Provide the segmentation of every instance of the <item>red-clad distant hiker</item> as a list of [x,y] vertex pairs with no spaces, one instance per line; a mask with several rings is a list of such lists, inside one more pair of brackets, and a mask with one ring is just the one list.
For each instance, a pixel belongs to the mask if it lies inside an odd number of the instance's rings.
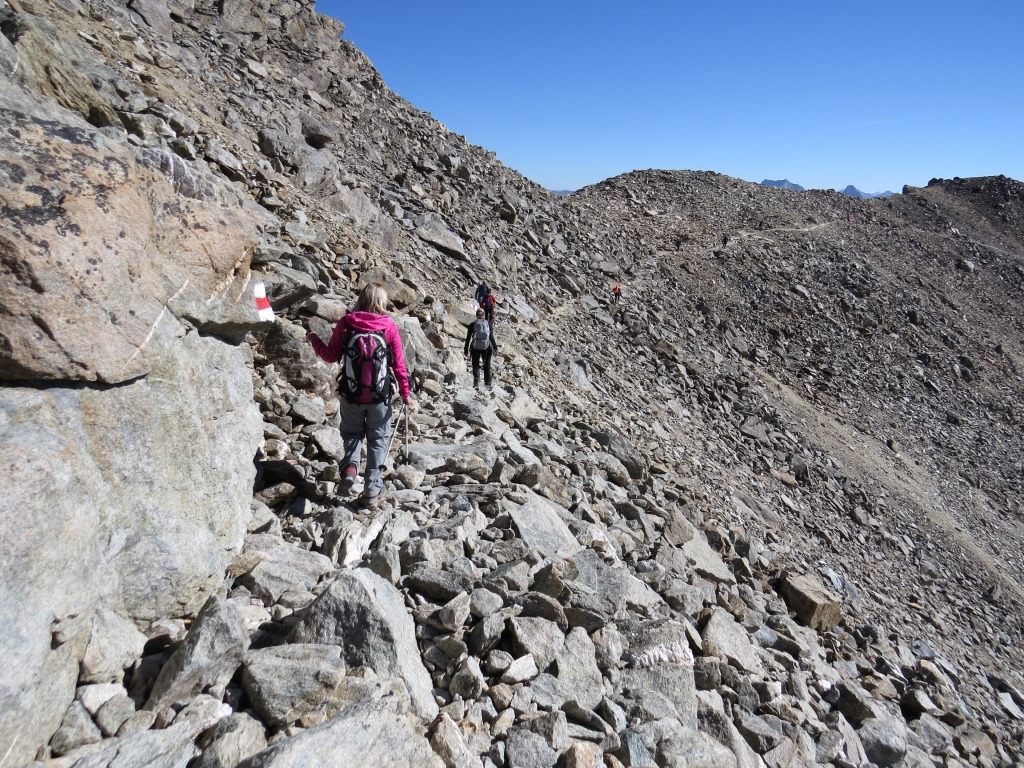
[[465,342],[464,355],[471,356],[474,388],[478,388],[480,380],[480,369],[483,368],[484,385],[490,389],[492,385],[491,362],[492,352],[496,352],[498,348],[493,335],[493,324],[487,320],[483,309],[477,309],[475,321],[469,325]]
[[613,304],[618,304],[621,296],[621,292],[619,284],[615,284],[613,291]]
[[493,326],[494,313],[494,309],[497,302],[493,293],[489,288],[479,301],[479,306],[483,311],[488,322]]
[[308,332],[307,338],[320,358],[329,363],[342,362],[338,380],[340,399],[341,432],[345,454],[342,464],[341,493],[349,492],[357,478],[363,437],[368,441],[362,500],[371,509],[379,505],[384,489],[382,470],[387,458],[392,411],[391,400],[394,380],[406,405],[411,408],[413,401],[401,337],[396,324],[387,313],[388,296],[383,285],[371,283],[362,288],[354,310],[339,320],[327,345],[314,332]]

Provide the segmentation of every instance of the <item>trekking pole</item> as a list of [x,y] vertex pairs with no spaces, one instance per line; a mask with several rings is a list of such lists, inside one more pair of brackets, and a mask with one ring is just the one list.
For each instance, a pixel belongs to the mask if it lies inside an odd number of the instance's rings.
[[[392,432],[384,458],[385,462],[390,454],[390,451],[393,444],[397,429],[393,428]],[[403,412],[407,411],[407,406],[403,403]],[[398,421],[402,419],[402,415],[400,412],[399,418],[396,422],[396,428]],[[407,413],[406,416],[407,419]]]
[[404,417],[404,457],[407,462],[409,458],[409,410],[406,406]]

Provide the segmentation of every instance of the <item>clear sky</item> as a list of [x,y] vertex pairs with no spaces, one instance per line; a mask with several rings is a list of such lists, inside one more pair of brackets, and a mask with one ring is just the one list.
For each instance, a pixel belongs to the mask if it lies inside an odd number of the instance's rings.
[[393,91],[539,184],[554,190],[575,189],[639,168],[711,170],[751,181],[786,178],[807,188],[841,188],[851,183],[863,192],[899,191],[905,183],[923,187],[929,179],[1003,174],[1024,181],[1024,0],[859,0],[641,0],[629,3],[588,0],[493,2],[401,0],[317,0],[317,10],[346,23],[346,37],[368,56]]

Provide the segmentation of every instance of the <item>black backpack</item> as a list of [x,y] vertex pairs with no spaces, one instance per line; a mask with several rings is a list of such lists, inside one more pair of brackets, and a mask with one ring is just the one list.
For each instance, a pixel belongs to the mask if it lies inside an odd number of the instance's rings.
[[392,385],[389,361],[390,353],[383,331],[360,331],[351,332],[341,360],[341,369],[338,377],[339,393],[348,401],[354,403],[383,403],[391,397]]
[[479,351],[487,350],[491,347],[490,330],[490,325],[486,319],[479,318],[474,321],[472,344],[472,349]]

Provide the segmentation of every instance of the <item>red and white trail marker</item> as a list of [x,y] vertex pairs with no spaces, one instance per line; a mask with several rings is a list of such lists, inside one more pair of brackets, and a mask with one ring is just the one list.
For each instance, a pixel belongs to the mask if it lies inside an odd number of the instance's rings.
[[265,284],[260,280],[254,284],[253,290],[258,316],[261,321],[266,321],[273,322],[276,318],[270,302],[266,294]]

